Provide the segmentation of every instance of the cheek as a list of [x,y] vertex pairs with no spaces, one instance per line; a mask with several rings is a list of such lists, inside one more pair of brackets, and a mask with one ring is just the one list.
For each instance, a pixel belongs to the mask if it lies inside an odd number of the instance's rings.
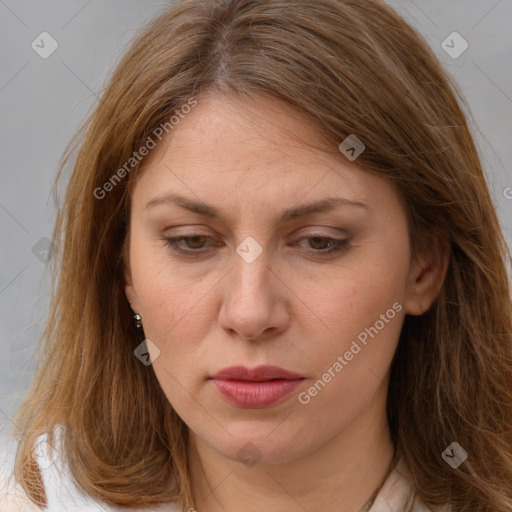
[[310,396],[323,395],[319,402],[334,400],[338,402],[341,395],[348,403],[353,399],[358,401],[375,390],[385,377],[397,346],[404,317],[404,290],[406,277],[405,256],[395,253],[394,258],[382,251],[369,258],[361,258],[356,262],[341,268],[322,282],[322,286],[311,286],[306,289],[294,288],[295,292],[307,298],[306,302],[315,313],[309,326],[305,324],[302,350],[314,374],[313,383],[320,380],[316,389],[312,389]]
[[327,438],[344,428],[378,397],[385,403],[385,390],[383,386],[397,345],[403,321],[403,307],[396,299],[398,294],[390,292],[388,288],[382,288],[380,295],[375,288],[368,294],[364,288],[346,288],[348,293],[333,293],[323,302],[315,302],[323,313],[322,320],[330,329],[322,328],[326,335],[313,337],[314,343],[304,337],[301,358],[308,361],[309,379],[298,392],[296,405],[297,415],[308,421],[301,434],[313,442],[321,431]]
[[201,301],[207,294],[209,286],[208,280],[190,279],[185,268],[172,262],[163,241],[156,239],[151,239],[136,221],[133,226],[130,250],[131,275],[135,291],[138,308],[142,318],[144,336],[157,347],[157,357],[152,359],[152,368],[163,391],[172,405],[181,403],[183,408],[190,404],[190,395],[183,390],[190,387],[189,377],[195,375],[196,350],[198,341],[204,338],[211,322],[204,309],[206,301]]
[[207,298],[212,285],[207,279],[191,284],[190,280],[184,278],[174,266],[171,271],[170,265],[146,265],[143,273],[139,275],[140,280],[137,289],[144,329],[144,335],[158,347],[159,355],[153,362],[153,369],[162,389],[173,407],[187,418],[191,414],[201,415],[201,407],[193,413],[195,401],[190,399],[191,395],[196,395],[200,383],[198,377],[205,376],[199,370],[200,349],[201,341],[207,338],[209,331],[215,323]]
[[[380,377],[384,376],[394,354],[403,322],[403,306],[400,300],[401,296],[388,288],[379,291],[374,288],[371,292],[364,288],[346,288],[347,293],[334,293],[314,298],[315,309],[322,322],[316,320],[308,326],[304,325],[302,346],[297,348],[303,352],[302,356],[307,359],[317,378],[329,371],[344,376],[336,381],[345,386],[356,384],[369,373],[373,372]],[[332,368],[342,357],[341,367]],[[327,375],[325,380],[330,380]]]
[[145,335],[156,343],[162,351],[168,351],[176,354],[193,352],[199,342],[206,334],[214,319],[211,318],[211,308],[208,308],[208,291],[211,287],[208,280],[191,284],[178,277],[175,268],[172,273],[168,270],[163,269],[146,278],[143,284],[139,286],[138,293],[143,321]]

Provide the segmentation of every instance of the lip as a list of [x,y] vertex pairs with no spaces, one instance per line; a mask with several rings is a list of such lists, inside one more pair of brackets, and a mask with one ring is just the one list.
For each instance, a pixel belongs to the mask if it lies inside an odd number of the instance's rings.
[[232,366],[223,369],[213,375],[214,379],[236,380],[253,381],[266,381],[274,379],[281,379],[292,380],[305,378],[301,375],[276,366],[268,365],[261,365],[254,368],[247,368],[243,366]]
[[282,401],[293,393],[302,383],[305,378],[297,373],[291,372],[279,367],[267,365],[263,365],[251,369],[241,366],[234,366],[226,368],[214,374],[211,380],[214,387],[230,404],[241,408],[264,408]]

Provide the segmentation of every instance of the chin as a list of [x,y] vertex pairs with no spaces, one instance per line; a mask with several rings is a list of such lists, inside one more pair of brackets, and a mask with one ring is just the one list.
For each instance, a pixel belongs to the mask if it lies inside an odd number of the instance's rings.
[[251,426],[244,422],[235,434],[231,428],[227,428],[230,434],[226,434],[222,440],[207,440],[217,452],[226,458],[240,462],[246,466],[283,464],[297,459],[311,451],[314,447],[309,450],[305,439],[301,439],[290,432],[290,426],[285,426],[279,433],[279,421],[275,421],[270,424],[266,424],[264,429],[261,425]]

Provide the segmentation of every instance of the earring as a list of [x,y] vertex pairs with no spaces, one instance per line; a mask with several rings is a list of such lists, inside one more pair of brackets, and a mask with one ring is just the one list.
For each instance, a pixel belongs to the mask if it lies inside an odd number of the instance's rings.
[[141,317],[138,313],[134,313],[133,316],[134,327],[138,330],[142,328],[142,324]]

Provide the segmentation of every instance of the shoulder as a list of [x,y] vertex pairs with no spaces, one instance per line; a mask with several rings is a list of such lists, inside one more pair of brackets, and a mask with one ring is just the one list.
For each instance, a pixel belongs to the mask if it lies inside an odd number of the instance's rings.
[[448,504],[441,508],[431,509],[415,496],[414,490],[408,475],[407,468],[402,458],[388,477],[369,512],[394,512],[401,511],[422,512],[451,512],[451,506]]
[[30,500],[21,486],[15,479],[13,473],[14,460],[16,451],[16,445],[8,438],[1,438],[2,444],[0,467],[0,510],[3,512],[18,512],[22,511],[33,512],[40,512],[41,510]]
[[[120,507],[110,507],[104,503],[98,502],[83,492],[74,481],[65,460],[61,440],[65,428],[60,426],[55,429],[52,446],[49,444],[47,433],[39,436],[34,447],[34,456],[41,474],[48,504],[44,510],[48,512],[120,512],[128,510]],[[13,484],[14,476],[9,480],[9,473],[5,472],[0,474],[2,490],[0,496],[0,511],[5,512],[17,512],[21,511],[34,512],[42,512],[37,506],[30,501],[20,486]],[[164,508],[155,507],[150,509],[138,509],[139,512],[154,512],[163,511]],[[180,508],[166,506],[166,512],[182,512]]]
[[14,479],[9,472],[4,469],[0,470],[0,510],[3,512],[18,512],[22,511],[27,512],[41,512],[41,509],[34,504],[28,497],[20,485],[14,482]]

